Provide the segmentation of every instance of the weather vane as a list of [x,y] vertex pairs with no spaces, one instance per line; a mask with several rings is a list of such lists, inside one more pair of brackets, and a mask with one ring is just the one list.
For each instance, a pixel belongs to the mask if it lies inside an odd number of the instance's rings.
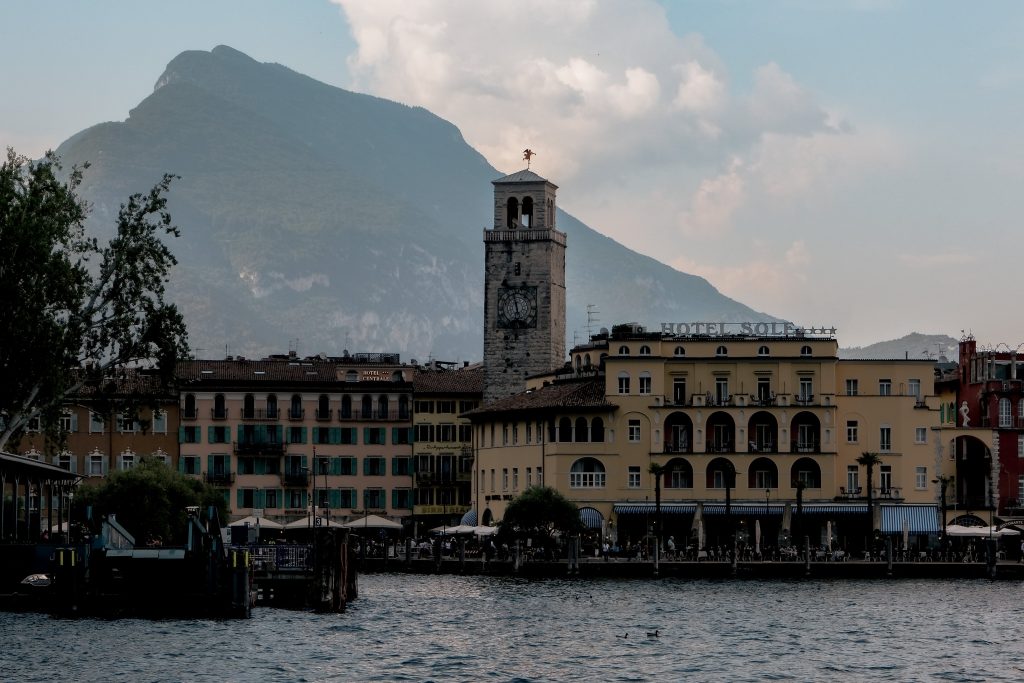
[[527,168],[530,169],[530,163],[532,156],[537,154],[528,148],[523,151],[523,159],[527,161]]

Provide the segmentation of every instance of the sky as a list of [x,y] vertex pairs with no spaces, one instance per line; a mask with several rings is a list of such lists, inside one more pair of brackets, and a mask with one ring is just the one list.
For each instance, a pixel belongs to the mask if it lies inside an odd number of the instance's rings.
[[625,246],[686,272],[704,276],[721,292],[761,311],[809,326],[835,326],[841,347],[858,346],[915,333],[975,335],[982,345],[1023,343],[1015,238],[1021,238],[1024,152],[1024,3],[1004,0],[976,4],[941,0],[590,0],[491,2],[463,0],[204,0],[148,1],[0,0],[0,25],[8,28],[0,45],[0,145],[34,157],[90,125],[123,119],[149,93],[168,62],[180,52],[229,45],[262,62],[276,62],[332,85],[427,108],[458,126],[466,139],[503,173],[521,169],[524,148],[536,151],[530,168],[558,184],[561,207]]

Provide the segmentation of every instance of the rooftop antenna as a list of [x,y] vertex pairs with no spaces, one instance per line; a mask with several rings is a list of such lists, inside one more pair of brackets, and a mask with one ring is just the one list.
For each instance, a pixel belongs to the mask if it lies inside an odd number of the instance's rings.
[[289,354],[294,352],[297,356],[299,343],[299,338],[289,339],[288,346]]
[[592,328],[593,324],[601,320],[596,315],[600,312],[596,308],[596,304],[587,304],[587,327],[588,341],[592,335]]
[[536,153],[528,148],[523,151],[523,159],[527,161],[527,170],[529,170],[532,156],[536,155]]

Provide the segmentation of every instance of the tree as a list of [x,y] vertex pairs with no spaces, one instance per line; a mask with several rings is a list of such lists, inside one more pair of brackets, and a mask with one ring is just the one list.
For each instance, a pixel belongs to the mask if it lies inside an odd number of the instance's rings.
[[511,535],[518,539],[539,538],[546,546],[552,541],[556,532],[566,535],[578,534],[583,528],[576,505],[554,489],[549,487],[534,486],[529,488],[508,504],[501,522],[500,529],[504,535]]
[[163,238],[180,235],[166,210],[166,194],[174,176],[166,175],[146,194],[133,194],[119,209],[114,237],[103,246],[84,231],[89,205],[78,195],[84,170],[75,166],[65,180],[60,180],[60,161],[51,151],[35,163],[9,149],[0,170],[0,287],[5,303],[0,309],[0,451],[37,416],[49,434],[59,439],[58,419],[64,398],[86,391],[100,404],[126,369],[155,368],[165,383],[172,379],[176,360],[188,353],[185,325],[177,307],[164,301],[165,285],[176,260]]
[[86,505],[92,505],[94,517],[115,514],[118,522],[134,536],[137,544],[161,543],[167,545],[183,545],[187,537],[187,507],[197,506],[204,514],[210,505],[218,509],[219,519],[226,520],[227,504],[221,492],[214,487],[173,470],[159,460],[143,457],[139,464],[130,469],[115,471],[98,486],[82,486],[75,498],[76,509],[74,515],[81,519]]
[[864,452],[855,460],[859,465],[863,465],[866,469],[867,485],[867,496],[868,532],[869,544],[872,542],[874,529],[873,510],[873,472],[875,467],[882,462],[878,454],[873,452]]
[[661,487],[662,479],[667,467],[654,462],[650,462],[648,470],[654,479],[655,487],[656,508],[655,525],[655,537],[659,549],[661,547],[662,527],[661,504]]

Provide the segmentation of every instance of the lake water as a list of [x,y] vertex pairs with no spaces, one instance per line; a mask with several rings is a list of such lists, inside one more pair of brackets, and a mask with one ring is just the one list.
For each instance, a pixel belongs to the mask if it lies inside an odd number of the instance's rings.
[[58,620],[43,615],[0,613],[0,679],[7,681],[561,681],[589,679],[593,681],[1020,681],[1024,675],[1024,645],[1018,638],[1024,623],[1024,585],[1007,581],[831,581],[539,580],[390,574],[360,577],[360,598],[343,614],[331,616],[258,607],[249,621]]

